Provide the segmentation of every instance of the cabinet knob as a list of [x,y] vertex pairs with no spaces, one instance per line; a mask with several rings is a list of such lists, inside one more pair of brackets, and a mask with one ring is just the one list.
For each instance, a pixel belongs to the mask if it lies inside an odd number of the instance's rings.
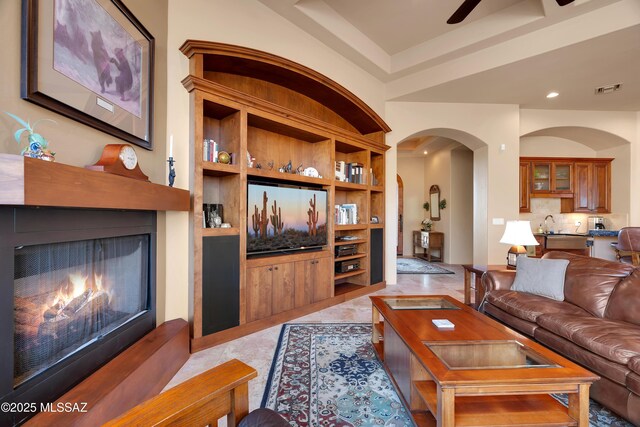
[[274,268],[270,267],[269,266],[268,271],[272,271],[273,269]]
[[278,270],[278,269],[277,265],[275,268],[274,266],[274,270]]

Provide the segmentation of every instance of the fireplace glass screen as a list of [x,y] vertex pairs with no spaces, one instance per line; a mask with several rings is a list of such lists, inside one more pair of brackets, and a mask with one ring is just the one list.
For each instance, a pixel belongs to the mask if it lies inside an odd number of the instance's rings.
[[43,371],[82,349],[148,310],[149,306],[149,270],[150,244],[148,235],[129,236],[19,247],[15,249],[14,304],[14,388]]

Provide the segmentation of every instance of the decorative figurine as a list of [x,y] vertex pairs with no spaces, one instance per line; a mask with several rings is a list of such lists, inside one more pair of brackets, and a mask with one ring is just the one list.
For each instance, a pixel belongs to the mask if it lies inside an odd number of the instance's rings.
[[302,175],[303,173],[304,167],[303,169],[303,164],[301,163],[296,169],[295,173],[299,175]]
[[32,126],[27,120],[26,122],[12,113],[6,112],[12,118],[24,127],[14,133],[14,138],[19,145],[21,142],[21,136],[25,131],[28,132],[28,146],[21,151],[21,155],[27,157],[36,158],[48,161],[55,161],[55,152],[52,152],[48,147],[48,141],[41,135],[35,132],[35,126],[39,123],[45,121],[56,123],[53,119],[43,119],[36,121]]
[[174,161],[173,157],[168,157],[170,158],[166,161],[169,163],[169,172],[168,179],[170,188],[171,187],[173,187],[176,175],[175,169],[174,166]]
[[267,163],[267,165],[269,170],[273,170],[274,165],[274,161],[272,160]]

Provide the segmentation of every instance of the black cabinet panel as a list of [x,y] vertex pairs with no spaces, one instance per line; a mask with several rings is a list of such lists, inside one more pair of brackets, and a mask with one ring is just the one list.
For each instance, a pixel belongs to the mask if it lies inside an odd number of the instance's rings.
[[384,256],[383,235],[384,229],[371,229],[370,246],[370,280],[371,284],[382,282],[384,279],[383,270],[384,272]]
[[203,238],[202,277],[202,330],[203,336],[230,328],[239,325],[239,271],[240,267],[239,236],[217,236]]

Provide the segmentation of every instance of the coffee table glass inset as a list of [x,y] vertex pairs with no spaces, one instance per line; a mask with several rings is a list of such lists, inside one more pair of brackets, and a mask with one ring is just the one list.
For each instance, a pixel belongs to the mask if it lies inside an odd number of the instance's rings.
[[448,341],[427,342],[423,343],[451,370],[472,369],[502,369],[559,367],[559,366],[527,346],[515,340],[484,340],[482,341]]
[[460,310],[457,306],[450,302],[442,298],[424,297],[426,298],[385,298],[385,302],[392,310]]

